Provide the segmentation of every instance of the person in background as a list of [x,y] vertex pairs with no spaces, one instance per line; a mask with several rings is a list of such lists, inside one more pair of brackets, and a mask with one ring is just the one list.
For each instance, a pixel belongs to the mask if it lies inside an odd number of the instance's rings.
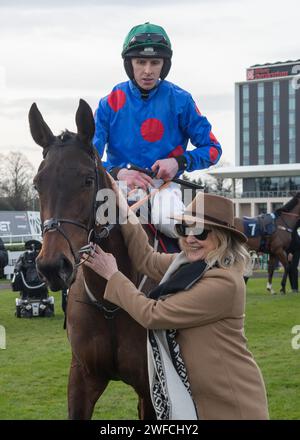
[[[189,172],[207,168],[217,163],[221,155],[221,147],[211,130],[211,126],[206,117],[201,114],[190,93],[176,85],[165,80],[171,68],[172,49],[170,40],[165,30],[160,26],[148,22],[133,27],[126,37],[123,46],[122,56],[126,73],[130,81],[117,84],[108,96],[101,99],[95,114],[96,131],[93,142],[101,157],[106,151],[106,159],[103,163],[109,173],[116,179],[126,183],[130,190],[136,187],[146,190],[150,187],[159,187],[163,182],[179,176],[185,171]],[[174,220],[170,220],[171,215],[183,213],[184,206],[179,185],[173,182],[159,192],[154,192],[151,202],[152,223],[162,232],[170,237],[175,237]],[[128,163],[151,170],[157,174],[155,180],[142,172],[126,169]],[[197,148],[187,151],[189,141]]]
[[[148,369],[152,400],[158,419],[268,419],[268,409],[264,382],[260,370],[247,346],[244,331],[245,305],[245,285],[242,274],[250,263],[250,256],[243,245],[248,238],[234,228],[233,204],[231,200],[211,194],[199,193],[182,216],[175,218],[181,222],[175,225],[182,251],[177,254],[159,254],[149,245],[147,236],[133,212],[128,210],[128,222],[121,227],[131,260],[138,270],[160,283],[147,297],[119,270],[114,256],[106,253],[97,245],[89,257],[85,253],[83,264],[108,281],[103,299],[118,305],[132,316],[137,322],[148,330]],[[113,183],[119,202],[120,212],[127,212],[127,203]],[[197,206],[203,206],[204,210],[198,212]]]
[[0,237],[0,277],[1,279],[4,275],[4,268],[8,263],[8,253],[5,247],[3,240]]
[[291,288],[293,293],[299,293],[298,284],[298,268],[300,256],[300,219],[296,224],[293,230],[291,239],[291,243],[290,247],[288,251],[289,271],[289,277]]

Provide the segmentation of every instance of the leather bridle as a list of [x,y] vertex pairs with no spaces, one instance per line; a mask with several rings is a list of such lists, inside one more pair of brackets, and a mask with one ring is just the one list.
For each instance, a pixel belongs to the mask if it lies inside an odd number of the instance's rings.
[[42,234],[43,236],[48,232],[54,231],[60,233],[68,243],[70,249],[76,265],[77,267],[80,263],[80,256],[75,251],[70,239],[65,231],[62,226],[64,224],[71,224],[83,229],[87,232],[88,242],[91,241],[96,242],[103,238],[107,238],[111,229],[115,226],[113,225],[108,225],[102,226],[101,230],[97,234],[94,229],[96,225],[96,215],[98,207],[104,202],[97,201],[97,194],[100,188],[99,176],[98,172],[99,164],[98,159],[93,146],[90,147],[93,149],[93,155],[95,166],[95,183],[96,181],[95,189],[93,209],[93,213],[89,226],[72,219],[60,218],[53,218],[47,219],[43,222],[42,227]]

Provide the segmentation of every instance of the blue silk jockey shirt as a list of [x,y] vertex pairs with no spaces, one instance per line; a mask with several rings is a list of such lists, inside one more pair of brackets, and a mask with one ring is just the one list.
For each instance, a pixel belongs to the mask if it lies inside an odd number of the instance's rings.
[[[156,160],[185,155],[187,162],[187,171],[191,171],[203,169],[217,163],[222,153],[221,146],[211,131],[211,126],[206,117],[202,116],[190,94],[184,90],[170,82],[164,80],[158,82],[157,87],[151,90],[147,99],[142,99],[140,91],[133,81],[129,81],[116,85],[109,95],[101,99],[95,114],[96,129],[93,142],[102,158],[106,146],[107,160],[102,163],[108,171],[115,167],[124,168],[129,163],[145,168],[150,168]],[[186,151],[189,138],[196,148],[191,151]]]

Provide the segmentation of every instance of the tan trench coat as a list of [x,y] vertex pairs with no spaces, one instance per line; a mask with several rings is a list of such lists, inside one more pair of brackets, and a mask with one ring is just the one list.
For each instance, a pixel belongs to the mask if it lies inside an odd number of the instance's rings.
[[[178,329],[177,338],[186,367],[194,401],[195,401],[200,419],[268,419],[268,412],[265,388],[261,373],[251,353],[247,348],[244,332],[245,286],[241,273],[233,268],[228,269],[212,268],[190,290],[171,295],[162,300],[157,301],[146,298],[121,272],[115,273],[108,282],[104,298],[126,310],[136,320],[147,329]],[[159,282],[174,258],[174,255],[157,253],[149,246],[147,236],[140,225],[129,224],[122,225],[123,236],[129,251],[129,255],[138,270]]]

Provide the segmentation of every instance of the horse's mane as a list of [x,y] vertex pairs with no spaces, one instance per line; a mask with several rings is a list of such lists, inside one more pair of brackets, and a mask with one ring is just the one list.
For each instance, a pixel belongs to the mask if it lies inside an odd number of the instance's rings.
[[298,204],[300,197],[300,192],[297,192],[294,197],[290,200],[284,205],[276,210],[275,213],[279,215],[280,215],[281,212],[289,212]]

